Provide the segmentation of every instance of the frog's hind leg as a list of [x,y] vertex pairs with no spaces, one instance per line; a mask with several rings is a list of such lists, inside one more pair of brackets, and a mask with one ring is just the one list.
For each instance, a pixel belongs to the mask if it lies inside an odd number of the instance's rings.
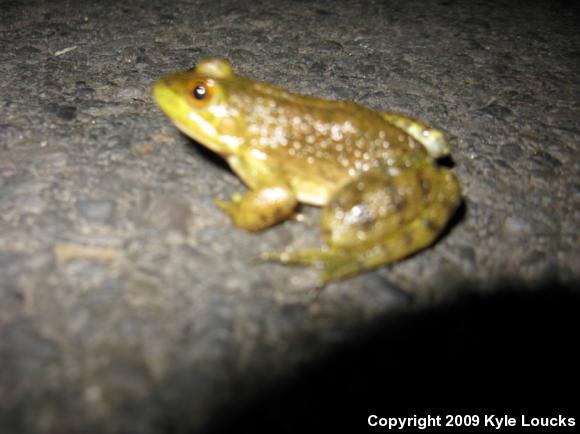
[[358,256],[363,268],[373,268],[400,260],[429,246],[436,241],[461,203],[461,192],[459,184],[454,174],[446,168],[429,167],[418,171],[416,175],[419,182],[419,188],[423,201],[420,211],[410,220],[386,235],[376,244]]
[[267,254],[264,259],[275,260],[286,264],[315,265],[322,268],[321,285],[402,259],[432,244],[442,232],[461,200],[459,184],[451,171],[446,169],[430,166],[402,171],[397,175],[390,175],[381,171],[368,172],[340,189],[323,211],[321,229],[327,243],[326,247]]
[[448,156],[450,152],[449,146],[444,134],[438,130],[430,127],[424,123],[418,120],[402,114],[396,113],[380,113],[384,120],[402,130],[422,144],[426,149],[430,156],[435,159]]
[[315,266],[322,269],[318,286],[320,289],[331,281],[358,274],[364,268],[359,263],[356,257],[345,250],[341,249],[334,249],[327,246],[322,247],[316,247],[304,248],[297,250],[288,250],[276,252],[267,252],[260,255],[260,260],[279,262],[286,265]]

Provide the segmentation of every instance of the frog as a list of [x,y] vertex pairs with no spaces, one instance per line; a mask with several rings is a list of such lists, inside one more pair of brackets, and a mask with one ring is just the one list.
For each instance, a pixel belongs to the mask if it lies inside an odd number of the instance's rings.
[[153,86],[153,95],[159,107],[182,133],[222,157],[249,189],[245,194],[235,193],[229,201],[218,198],[215,203],[231,220],[236,227],[251,232],[258,232],[295,217],[298,204],[322,207],[320,225],[322,246],[283,249],[261,254],[259,259],[290,265],[318,267],[319,271],[319,287],[404,259],[432,245],[443,233],[462,201],[461,187],[451,168],[438,163],[451,155],[445,134],[421,121],[400,113],[375,111],[356,102],[325,99],[297,93],[235,73],[230,62],[223,57],[204,58],[189,70],[172,72],[160,78]]

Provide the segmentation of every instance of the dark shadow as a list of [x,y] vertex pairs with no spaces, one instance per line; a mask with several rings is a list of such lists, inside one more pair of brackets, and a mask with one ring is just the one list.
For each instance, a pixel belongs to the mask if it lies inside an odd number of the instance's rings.
[[437,162],[440,166],[445,167],[451,169],[455,167],[455,163],[451,155],[448,155],[437,159]]
[[462,200],[459,205],[457,209],[453,214],[449,220],[447,224],[440,234],[434,242],[433,244],[437,243],[441,239],[445,238],[448,234],[450,232],[464,219],[467,213],[467,206],[465,200]]
[[[516,284],[504,284],[491,294],[479,293],[474,286],[467,285],[459,294],[469,294],[435,308],[426,308],[403,315],[388,316],[377,322],[327,357],[271,387],[252,402],[221,412],[207,433],[213,434],[237,432],[266,433],[376,432],[389,430],[380,427],[370,428],[366,419],[373,414],[383,417],[405,417],[433,415],[456,415],[475,414],[481,417],[492,414],[514,416],[519,422],[522,414],[530,417],[578,417],[578,409],[572,396],[577,393],[579,360],[577,332],[580,328],[580,295],[572,289],[555,283],[545,283],[542,287],[526,288]],[[443,419],[440,429],[429,428],[427,432],[474,432],[464,428],[445,428]],[[411,427],[404,432],[420,431]],[[520,432],[516,427],[509,431]]]
[[183,137],[187,139],[189,145],[188,147],[192,153],[199,155],[213,164],[223,169],[232,173],[233,172],[226,161],[220,155],[194,140],[190,138],[186,134],[179,132]]

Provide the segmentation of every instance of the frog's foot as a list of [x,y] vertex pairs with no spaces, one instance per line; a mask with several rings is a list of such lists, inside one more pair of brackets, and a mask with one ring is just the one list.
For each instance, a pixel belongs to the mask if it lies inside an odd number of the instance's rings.
[[289,250],[278,252],[268,252],[260,255],[260,259],[266,261],[278,262],[285,265],[314,266],[321,269],[320,280],[316,288],[320,289],[332,281],[339,280],[359,273],[363,269],[363,265],[358,262],[357,257],[341,249],[330,249],[327,247],[317,248],[313,247],[296,250]]
[[215,203],[220,208],[229,216],[236,227],[250,231],[260,231],[284,220],[291,216],[297,203],[294,193],[284,185],[274,185],[251,191],[243,195],[237,193],[232,196],[232,202],[227,202],[221,199],[216,199]]

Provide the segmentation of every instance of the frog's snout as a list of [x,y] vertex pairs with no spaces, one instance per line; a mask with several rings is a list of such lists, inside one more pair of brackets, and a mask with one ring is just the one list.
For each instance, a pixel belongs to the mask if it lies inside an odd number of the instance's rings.
[[170,99],[175,98],[175,95],[179,93],[179,81],[175,74],[171,74],[161,78],[154,83],[153,88],[153,94],[156,101],[161,104]]
[[161,105],[164,99],[163,100],[163,95],[165,91],[168,87],[166,83],[165,84],[165,79],[161,79],[157,81],[156,81],[153,86],[153,96],[156,102],[160,105]]

